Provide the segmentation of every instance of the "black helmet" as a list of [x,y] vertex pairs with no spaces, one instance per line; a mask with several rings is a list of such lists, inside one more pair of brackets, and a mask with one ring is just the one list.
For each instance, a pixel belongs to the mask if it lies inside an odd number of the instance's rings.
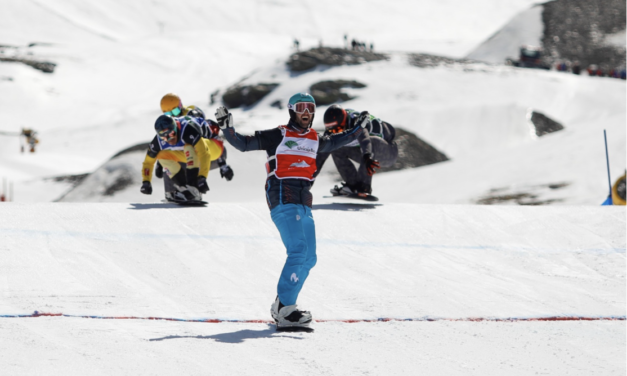
[[162,115],[157,118],[154,126],[155,130],[160,138],[167,140],[171,139],[171,138],[176,136],[178,127],[176,121],[171,117],[166,115]]
[[194,108],[188,112],[187,115],[188,116],[197,118],[201,118],[204,120],[206,119],[205,116],[204,112],[199,108]]
[[346,111],[339,105],[332,105],[325,111],[323,119],[324,124],[326,129],[332,133],[341,132],[346,128],[347,122],[347,115]]

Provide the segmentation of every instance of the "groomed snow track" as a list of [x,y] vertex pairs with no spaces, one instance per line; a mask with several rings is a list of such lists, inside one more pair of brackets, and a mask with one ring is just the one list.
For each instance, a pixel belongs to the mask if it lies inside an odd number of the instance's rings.
[[616,207],[524,207],[342,204],[329,201],[314,206],[318,240],[318,260],[298,302],[314,314],[315,334],[275,333],[268,314],[286,252],[264,204],[210,204],[205,208],[183,208],[165,204],[3,204],[0,222],[0,295],[0,351],[4,353],[0,366],[13,374],[39,372],[77,374],[225,373],[260,374],[272,372],[279,363],[283,373],[318,374],[409,374],[419,369],[430,374],[594,374],[620,374],[625,372],[625,209]]

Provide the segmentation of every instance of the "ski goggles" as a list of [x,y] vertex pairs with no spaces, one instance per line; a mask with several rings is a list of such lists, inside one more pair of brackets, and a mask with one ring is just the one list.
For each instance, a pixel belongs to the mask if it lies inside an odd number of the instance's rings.
[[315,104],[311,102],[299,102],[297,103],[288,105],[288,109],[290,109],[299,114],[303,114],[306,110],[311,114],[315,113]]
[[158,132],[158,137],[164,141],[168,141],[176,137],[176,130],[172,129],[168,130],[166,130]]
[[175,107],[175,108],[169,111],[165,112],[164,111],[164,115],[173,116],[179,116],[182,112],[181,108],[179,107]]
[[337,125],[337,122],[335,122],[330,125],[325,124],[326,131],[333,134],[342,132],[344,131],[346,127],[342,125]]

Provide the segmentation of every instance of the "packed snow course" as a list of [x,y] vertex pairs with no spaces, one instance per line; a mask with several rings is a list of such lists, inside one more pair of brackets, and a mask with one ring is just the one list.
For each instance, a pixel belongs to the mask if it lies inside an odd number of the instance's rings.
[[318,261],[299,299],[299,306],[314,313],[314,334],[277,334],[270,323],[269,308],[275,296],[277,279],[285,257],[284,247],[264,204],[211,204],[205,208],[183,208],[170,204],[11,203],[4,205],[0,228],[3,277],[0,281],[0,334],[1,368],[9,373],[122,374],[223,374],[230,370],[239,374],[270,374],[278,367],[286,374],[400,374],[420,371],[429,374],[466,375],[536,374],[619,375],[625,372],[625,217],[623,208],[455,206],[396,204],[383,205],[334,202],[314,204],[318,243]]

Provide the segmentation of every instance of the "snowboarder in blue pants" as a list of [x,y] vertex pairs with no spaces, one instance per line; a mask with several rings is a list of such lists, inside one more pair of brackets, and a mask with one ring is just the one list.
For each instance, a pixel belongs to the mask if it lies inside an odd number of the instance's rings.
[[286,247],[288,256],[280,277],[277,289],[279,300],[286,306],[295,305],[299,293],[310,271],[315,265],[317,260],[316,251],[315,226],[310,206],[287,204],[280,205],[271,210],[271,217],[280,233],[282,240]]
[[277,296],[271,307],[271,314],[279,329],[308,329],[312,319],[311,312],[297,309],[296,301],[310,271],[316,264],[316,250],[315,225],[311,209],[313,196],[310,191],[316,172],[316,160],[318,153],[329,153],[355,140],[363,129],[362,123],[367,124],[368,114],[364,114],[362,121],[355,122],[356,126],[343,132],[321,137],[311,128],[316,108],[314,97],[306,93],[299,93],[290,98],[288,104],[290,119],[288,123],[268,130],[258,131],[252,136],[245,136],[235,132],[232,114],[224,107],[218,107],[216,114],[216,118],[226,140],[237,149],[241,151],[265,150],[267,154],[267,164],[266,197],[273,221],[278,229],[287,251],[287,259],[280,276],[277,288]]

